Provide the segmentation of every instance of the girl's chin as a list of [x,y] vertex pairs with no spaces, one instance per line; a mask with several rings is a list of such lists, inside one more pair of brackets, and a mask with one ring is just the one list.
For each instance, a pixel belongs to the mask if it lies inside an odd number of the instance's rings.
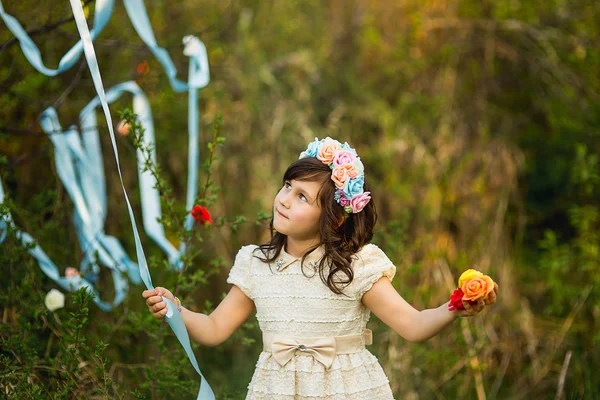
[[275,218],[273,224],[273,226],[274,230],[282,234],[286,234],[286,229],[282,226],[283,224],[279,221],[277,221],[277,218]]

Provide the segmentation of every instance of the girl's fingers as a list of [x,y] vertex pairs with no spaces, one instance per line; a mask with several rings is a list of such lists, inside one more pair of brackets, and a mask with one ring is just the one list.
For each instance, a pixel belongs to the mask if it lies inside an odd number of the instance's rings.
[[476,305],[475,310],[478,312],[480,312],[484,309],[485,305],[484,300],[481,298],[480,298],[476,301]]
[[153,312],[153,316],[157,319],[162,319],[166,314],[168,310],[166,307],[165,308],[159,311],[155,312]]
[[147,306],[152,306],[162,301],[162,298],[159,296],[151,296],[153,297],[149,297],[146,301]]
[[497,298],[498,287],[497,283],[494,282],[494,288],[492,292],[490,292],[485,300],[485,303],[488,305],[494,304],[496,302]]
[[469,314],[467,315],[473,315],[473,308],[469,302],[464,300],[462,302],[466,312]]
[[479,298],[481,299],[479,299],[475,301],[463,301],[463,306],[464,304],[465,310],[469,316],[473,316],[477,314],[482,311],[485,306],[483,299]]
[[157,296],[155,295],[162,296],[169,291],[161,287],[156,287],[156,288],[148,290],[144,290],[142,294],[143,298],[147,298],[151,296]]
[[153,315],[157,319],[162,319],[167,313],[168,309],[166,304],[163,300],[163,296],[170,298],[170,291],[161,287],[156,287],[155,289],[147,290],[143,291],[142,295],[146,300],[146,304]]
[[166,308],[166,303],[162,302],[160,302],[151,307],[152,311],[152,312],[156,313]]

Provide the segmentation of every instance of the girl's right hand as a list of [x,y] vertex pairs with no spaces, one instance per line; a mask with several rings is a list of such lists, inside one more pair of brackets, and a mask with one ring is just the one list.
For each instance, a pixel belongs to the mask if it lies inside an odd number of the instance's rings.
[[162,296],[174,302],[175,302],[175,298],[173,294],[167,289],[161,287],[157,287],[152,290],[145,290],[141,295],[146,299],[146,303],[150,311],[156,319],[163,319],[167,312],[167,305],[165,301],[163,301]]

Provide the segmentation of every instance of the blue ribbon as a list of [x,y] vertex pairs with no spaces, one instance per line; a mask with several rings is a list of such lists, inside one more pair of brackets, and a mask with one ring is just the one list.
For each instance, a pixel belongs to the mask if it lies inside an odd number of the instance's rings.
[[[152,29],[143,0],[124,0],[125,7],[131,21],[136,31],[158,60],[163,66],[174,91],[179,92],[185,91],[192,87],[195,88],[201,88],[205,86],[209,83],[209,75],[208,62],[205,49],[194,54],[190,54],[190,73],[188,77],[188,83],[181,81],[176,78],[177,71],[169,55],[165,49],[158,46],[154,33]],[[200,41],[199,46],[204,48]]]
[[[93,279],[100,269],[92,256],[97,253],[101,262],[111,268],[115,282],[116,296],[112,305],[101,301],[91,282],[81,277],[61,277],[56,267],[39,246],[35,245],[29,252],[36,258],[43,272],[66,290],[74,290],[86,286],[101,309],[108,310],[122,301],[127,290],[127,280],[121,275],[126,271],[134,282],[142,280],[150,290],[152,284],[132,209],[123,184],[107,98],[121,95],[118,89],[104,93],[92,42],[107,24],[114,7],[114,0],[97,0],[95,5],[94,28],[89,32],[80,0],[70,0],[77,26],[82,39],[61,58],[57,69],[50,69],[44,65],[38,48],[15,18],[6,13],[0,0],[0,16],[17,39],[25,56],[38,71],[48,76],[54,76],[71,68],[77,61],[83,51],[87,60],[98,95],[81,113],[82,126],[84,131],[96,126],[94,108],[101,104],[107,119],[112,144],[133,230],[139,267],[139,276],[135,265],[127,256],[118,241],[113,237],[105,235],[102,230],[106,216],[106,190],[98,134],[82,135],[83,145],[75,128],[71,128],[63,135],[50,135],[56,150],[55,161],[59,175],[75,205],[74,221],[82,247],[87,251],[80,270]],[[191,210],[197,194],[197,171],[199,162],[198,103],[197,90],[207,85],[209,81],[209,71],[205,46],[195,38],[185,38],[192,42],[185,48],[190,58],[188,84],[176,78],[177,71],[167,52],[157,45],[143,1],[137,0],[124,0],[128,14],[137,32],[163,66],[173,89],[178,92],[187,90],[189,94],[188,103],[189,142],[188,175],[186,206]],[[179,254],[175,255],[173,246],[166,240],[162,226],[156,223],[156,216],[160,216],[160,204],[152,194],[154,190],[152,180],[140,171],[144,225],[148,233],[169,255],[170,264],[181,269]],[[170,300],[164,299],[168,306],[167,320],[184,348],[194,367],[201,377],[199,399],[214,399],[214,394],[201,373],[191,348],[187,331],[179,313],[173,311],[176,307]],[[60,125],[54,109],[48,109],[43,113],[41,124],[46,132],[60,131]],[[0,243],[4,240],[8,225],[15,229],[10,214],[0,221]],[[29,235],[17,230],[17,236],[25,246],[35,242]],[[185,222],[186,229],[192,229],[193,219],[189,214]],[[152,124],[151,113],[148,118],[141,118],[142,123]],[[4,193],[0,182],[0,202],[4,197]],[[178,251],[182,254],[186,249],[183,243]],[[144,113],[136,109],[134,97],[134,109],[139,115]],[[153,131],[146,126],[146,133]]]
[[[6,237],[7,231],[9,228],[16,231],[16,237],[28,250],[29,254],[36,259],[42,271],[50,278],[65,290],[70,291],[74,291],[83,288],[94,297],[93,301],[104,311],[108,311],[120,301],[117,296],[112,304],[101,300],[98,293],[91,282],[80,276],[65,277],[61,276],[56,266],[42,249],[30,235],[17,229],[14,224],[10,213],[2,216],[0,220],[0,244]],[[4,202],[4,189],[0,178],[0,204]],[[121,272],[113,270],[113,278],[117,280]]]
[[55,164],[60,178],[75,206],[74,221],[79,240],[85,256],[80,266],[80,270],[88,280],[95,282],[100,271],[94,256],[98,255],[100,261],[112,270],[116,296],[114,304],[119,304],[125,297],[128,289],[127,278],[122,274],[126,273],[135,284],[141,284],[138,265],[131,261],[116,238],[106,235],[103,231],[105,219],[105,198],[100,198],[96,189],[98,175],[89,161],[86,151],[82,145],[78,134],[74,127],[69,128],[64,134],[60,135],[50,133],[61,129],[56,112],[52,107],[43,112],[40,123],[45,132],[49,133],[49,136],[55,147]]
[[[82,6],[80,0],[70,0],[77,27],[81,36],[85,55],[98,96],[107,122],[120,180],[127,206],[133,231],[141,278],[148,289],[153,289],[152,283],[143,249],[137,228],[134,214],[126,191],[124,185],[120,166],[117,146],[112,125],[112,120],[105,93],[92,41],[92,37],[87,25]],[[192,350],[188,334],[184,323],[180,313],[175,311],[175,306],[170,300],[163,297],[167,305],[169,312],[167,316],[167,321],[175,333],[178,339],[184,348],[192,364],[201,378],[201,385],[197,399],[214,399],[214,393],[206,381],[199,368],[196,359]]]
[[[209,83],[209,67],[205,45],[195,37],[186,37],[186,55],[190,56],[189,64],[188,83],[176,79],[177,71],[170,57],[164,48],[159,47],[153,32],[144,3],[140,0],[123,0],[126,10],[136,31],[164,68],[174,91],[188,91],[188,128],[189,132],[188,159],[188,174],[186,208],[190,211],[194,205],[197,194],[197,186],[199,159],[198,100],[197,89],[204,87]],[[170,266],[177,270],[182,268],[180,255],[185,253],[185,243],[181,242],[178,253],[165,237],[163,227],[155,220],[161,215],[159,196],[154,194],[154,181],[139,169],[142,195],[142,206],[145,230],[160,246],[168,254]],[[16,19],[5,12],[0,0],[0,16],[19,41],[23,52],[34,68],[46,75],[54,76],[72,67],[79,58],[83,49],[81,40],[62,57],[57,70],[52,70],[44,66],[39,50]],[[98,0],[95,5],[94,28],[90,31],[92,40],[100,33],[110,19],[114,6],[114,0]],[[97,199],[105,199],[104,173],[101,158],[92,157],[90,161],[95,168],[96,173],[102,175],[97,178]],[[95,129],[95,122],[89,122],[96,118],[89,113],[89,121],[84,119],[87,115],[82,115],[82,123],[85,129]],[[191,230],[194,222],[192,215],[187,215],[184,223],[185,229]],[[100,149],[96,135],[88,135],[96,137],[96,142],[91,143],[90,149]],[[104,202],[102,215],[106,216],[106,206]],[[123,256],[117,247],[118,257]],[[84,143],[89,136],[84,135]],[[141,101],[147,103],[145,97]],[[149,106],[141,111],[149,110]],[[82,114],[86,114],[87,107]],[[148,197],[143,195],[149,193]]]
[[[156,188],[157,181],[150,171],[144,171],[145,159],[148,155],[138,149],[136,153],[140,186],[144,228],[147,234],[167,253],[170,265],[177,269],[181,269],[181,254],[166,238],[163,226],[159,221],[162,215],[159,194]],[[133,110],[138,116],[144,132],[142,139],[144,147],[150,149],[150,160],[156,164],[156,157],[154,128],[152,114],[149,102],[144,93],[134,81],[130,81],[114,86],[106,92],[106,101],[111,104],[126,92],[133,94]],[[94,158],[98,160],[95,166],[98,175],[102,174],[102,187],[104,183],[103,167],[101,163],[101,149],[99,145],[97,123],[95,112],[97,107],[101,105],[100,98],[96,97],[80,112],[80,120],[82,129],[85,133],[83,138],[94,142],[90,144],[90,151],[94,154]],[[106,197],[102,197],[102,202],[105,209]]]
[[[0,1],[0,16],[3,20],[9,29],[15,36],[19,42],[22,50],[25,56],[33,67],[46,76],[55,76],[71,68],[77,61],[80,58],[83,48],[81,39],[61,58],[57,69],[51,69],[45,66],[41,58],[40,52],[38,48],[18,21],[4,10],[1,0]],[[107,24],[112,14],[114,6],[114,0],[97,0],[95,3],[94,27],[91,31],[92,40],[94,40]]]
[[[193,88],[198,89],[206,86],[209,82],[209,66],[204,46],[200,41],[199,45],[202,50],[190,55],[190,72],[187,83],[176,79],[177,71],[172,60],[166,50],[158,45],[151,26],[143,0],[124,0],[124,4],[129,17],[137,33],[162,65],[175,92],[181,92]],[[50,69],[44,65],[38,48],[18,21],[4,10],[2,0],[0,0],[0,15],[10,31],[15,35],[25,56],[33,67],[46,76],[55,76],[73,67],[81,55],[83,49],[81,39],[61,58],[57,69]],[[97,0],[95,4],[94,27],[90,32],[93,41],[107,24],[112,14],[114,7],[114,0]]]

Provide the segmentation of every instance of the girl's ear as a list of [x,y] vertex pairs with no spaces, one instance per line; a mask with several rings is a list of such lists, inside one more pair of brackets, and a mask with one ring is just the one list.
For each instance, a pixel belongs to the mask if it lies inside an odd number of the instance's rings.
[[349,216],[346,212],[344,215],[339,218],[338,223],[338,228],[341,227],[348,217]]

